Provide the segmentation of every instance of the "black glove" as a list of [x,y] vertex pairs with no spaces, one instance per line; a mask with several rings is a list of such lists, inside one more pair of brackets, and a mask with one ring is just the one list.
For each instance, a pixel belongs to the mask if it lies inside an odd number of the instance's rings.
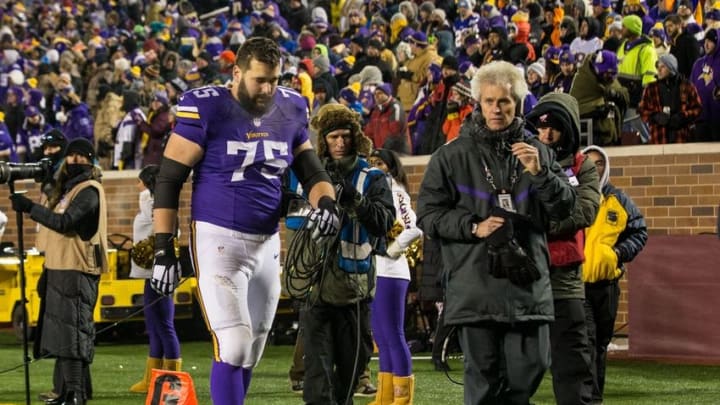
[[609,100],[614,101],[620,98],[620,93],[617,89],[613,88],[606,88],[604,96],[605,99]]
[[657,112],[651,116],[651,120],[656,124],[662,126],[667,126],[669,122],[670,118],[670,115],[666,113],[662,112]]
[[499,208],[495,207],[491,213],[492,216],[500,216],[505,218],[503,225],[489,235],[486,239],[488,247],[489,273],[496,278],[507,278],[514,284],[520,286],[525,286],[539,279],[540,275],[539,271],[533,265],[524,250],[518,243],[514,237],[514,231],[515,227],[513,215]]
[[334,235],[340,230],[340,221],[334,201],[330,197],[322,196],[318,203],[318,208],[313,210],[306,224],[306,228],[312,231],[311,238],[315,240],[325,237]]
[[533,265],[522,247],[513,238],[505,247],[501,252],[501,257],[502,265],[505,269],[508,279],[514,284],[520,286],[525,286],[540,279],[540,273]]
[[396,76],[401,79],[406,79],[404,80],[412,81],[413,77],[413,73],[412,71],[404,70],[399,70],[396,72]]
[[358,207],[362,201],[362,196],[356,189],[352,182],[345,180],[342,186],[338,200],[339,204],[346,209],[354,209]]
[[180,269],[178,265],[178,260],[175,254],[174,237],[172,233],[157,233],[155,236],[155,253],[151,283],[153,290],[162,295],[168,295],[172,294],[178,285],[180,280]]
[[602,106],[597,108],[592,111],[585,116],[581,117],[582,118],[600,119],[604,119],[607,118],[609,110],[609,106],[608,105],[604,105]]
[[[502,226],[498,228],[485,238],[488,250],[488,262],[489,273],[496,278],[507,278],[507,270],[502,264],[502,251],[512,238],[514,230],[512,222],[509,218],[505,218],[505,221]],[[501,216],[505,217],[499,209],[496,209],[491,212],[490,216]]]
[[668,122],[668,127],[673,130],[678,130],[682,128],[683,124],[683,118],[681,114],[677,113],[671,115]]
[[496,278],[507,278],[507,274],[506,270],[502,265],[500,248],[488,245],[488,267],[490,275]]
[[32,210],[32,208],[35,204],[28,198],[21,194],[10,194],[10,198],[12,202],[12,207],[14,211],[28,213]]

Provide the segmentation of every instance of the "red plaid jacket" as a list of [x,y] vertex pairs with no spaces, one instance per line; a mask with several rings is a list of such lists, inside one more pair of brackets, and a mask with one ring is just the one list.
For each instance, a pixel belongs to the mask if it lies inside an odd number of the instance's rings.
[[676,79],[670,79],[673,86],[679,86],[680,103],[679,104],[679,111],[672,110],[670,115],[678,113],[682,116],[682,125],[677,129],[671,129],[667,126],[660,126],[651,119],[655,113],[663,112],[663,107],[660,92],[661,83],[658,81],[648,84],[643,93],[642,99],[637,109],[643,120],[649,124],[650,132],[650,144],[662,144],[671,143],[668,138],[669,132],[674,132],[675,138],[674,143],[684,143],[690,140],[691,128],[701,113],[703,108],[697,91],[694,85],[684,78],[678,78]]

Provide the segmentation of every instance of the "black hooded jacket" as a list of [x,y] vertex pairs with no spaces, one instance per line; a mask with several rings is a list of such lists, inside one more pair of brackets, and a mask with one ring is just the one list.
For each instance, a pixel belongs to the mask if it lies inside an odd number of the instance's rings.
[[[526,118],[535,124],[543,114],[550,114],[562,123],[560,142],[549,146],[557,153],[559,164],[568,176],[570,183],[577,192],[577,199],[571,214],[561,219],[551,220],[548,230],[548,242],[552,257],[563,259],[568,257],[568,246],[577,243],[575,236],[577,232],[592,225],[597,214],[601,197],[599,178],[593,162],[579,152],[580,134],[579,108],[576,99],[568,94],[558,93],[549,93],[542,97],[539,102]],[[552,264],[551,277],[554,299],[584,299],[584,285],[580,271],[581,260],[573,265],[558,267]],[[579,246],[581,256],[583,251],[583,246]],[[577,162],[581,163],[578,170]]]
[[[550,218],[558,219],[568,215],[575,203],[575,191],[568,184],[548,149],[536,139],[526,139],[523,119],[517,118],[505,131],[491,131],[485,126],[480,112],[474,112],[463,124],[458,139],[439,148],[431,157],[418,196],[417,224],[428,236],[439,240],[441,244],[444,275],[446,286],[445,320],[448,325],[466,324],[485,321],[512,323],[533,321],[548,322],[554,319],[548,265],[549,259],[545,241],[545,229]],[[522,232],[516,232],[520,244],[537,267],[541,275],[539,280],[526,287],[516,286],[506,279],[492,277],[489,272],[488,246],[485,239],[474,237],[471,225],[487,218],[495,205],[494,192],[486,176],[486,165],[492,172],[496,182],[501,182],[511,190],[517,213],[525,219]],[[536,176],[524,171],[506,147],[513,141],[523,141],[537,147],[540,155],[541,171]],[[512,186],[513,171],[519,174]]]

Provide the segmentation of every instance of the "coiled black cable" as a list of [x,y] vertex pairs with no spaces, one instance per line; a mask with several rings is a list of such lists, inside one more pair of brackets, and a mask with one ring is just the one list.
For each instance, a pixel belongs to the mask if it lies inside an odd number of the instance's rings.
[[315,241],[311,236],[313,230],[307,227],[309,217],[305,217],[299,229],[293,231],[295,232],[288,246],[284,272],[287,291],[291,298],[301,300],[307,298],[313,285],[318,284],[319,279],[323,274],[322,270],[327,264],[327,260],[334,256],[330,253],[339,241],[339,233],[332,237],[326,237]]

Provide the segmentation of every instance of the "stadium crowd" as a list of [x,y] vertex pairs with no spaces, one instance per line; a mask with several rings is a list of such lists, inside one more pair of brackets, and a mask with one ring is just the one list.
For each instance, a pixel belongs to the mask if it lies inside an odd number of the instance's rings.
[[463,119],[475,109],[469,82],[478,67],[498,59],[510,62],[523,72],[531,91],[521,109],[528,113],[544,93],[568,92],[580,102],[581,118],[591,123],[593,143],[605,146],[639,142],[668,143],[720,140],[720,87],[720,63],[717,50],[720,6],[682,0],[648,3],[643,0],[567,0],[563,3],[536,0],[480,2],[473,0],[402,1],[384,0],[320,0],[200,2],[67,0],[63,1],[2,2],[0,38],[0,95],[4,117],[0,126],[0,159],[33,162],[40,156],[40,136],[52,128],[60,128],[69,139],[84,137],[95,144],[103,169],[137,169],[160,161],[163,142],[173,125],[176,100],[183,92],[206,85],[228,83],[238,47],[249,37],[262,36],[276,40],[284,53],[281,83],[306,97],[311,116],[324,104],[339,102],[363,114],[364,131],[378,149],[382,147],[404,154],[428,154],[457,137]]
[[[646,241],[645,225],[631,201],[608,184],[609,162],[601,146],[720,140],[718,37],[720,32],[720,5],[664,0],[651,5],[643,0],[490,1],[300,0],[182,1],[150,0],[70,1],[5,1],[0,8],[0,160],[31,163],[41,158],[51,138],[82,147],[83,165],[96,158],[103,170],[128,170],[158,166],[161,187],[155,205],[155,261],[149,286],[162,295],[173,293],[177,263],[173,246],[178,191],[192,169],[203,174],[205,146],[225,145],[223,136],[251,126],[277,145],[292,137],[294,185],[320,184],[309,216],[322,238],[340,233],[339,245],[355,243],[365,256],[341,247],[334,271],[343,276],[352,268],[357,279],[374,281],[374,276],[359,277],[358,266],[375,267],[371,254],[381,256],[377,284],[350,296],[346,292],[357,284],[328,284],[322,279],[313,291],[327,305],[310,307],[304,314],[305,377],[291,377],[291,388],[311,404],[353,393],[376,395],[376,404],[412,404],[414,381],[408,350],[397,351],[393,340],[404,341],[402,300],[411,278],[402,252],[423,233],[442,242],[445,271],[455,252],[468,257],[448,284],[447,325],[464,325],[457,339],[467,355],[465,403],[496,394],[498,403],[528,403],[549,364],[550,347],[554,358],[553,381],[558,404],[602,403],[605,352],[615,319],[599,318],[619,297],[618,278]],[[215,403],[243,403],[268,330],[252,330],[259,348],[250,348],[251,360],[234,339],[240,328],[224,335],[224,357],[215,357],[211,385]],[[335,350],[321,336],[330,332],[324,314],[355,314],[368,337],[371,328],[381,352],[378,389],[362,381],[369,343],[360,360],[340,355],[335,364],[322,353]],[[431,160],[419,194],[416,226],[399,155],[429,155],[452,141]],[[67,373],[75,386],[53,390],[57,403],[83,403],[80,368]],[[276,230],[279,208],[262,221],[253,220],[248,235],[271,235],[273,253],[279,246]],[[209,226],[201,231],[213,236],[217,226],[235,230],[236,222],[214,224],[202,210],[214,202],[193,199],[193,220]],[[600,258],[582,250],[585,231],[592,235],[612,236]],[[490,268],[481,283],[493,291],[515,291],[518,295],[487,296],[463,289],[477,282],[477,267]],[[530,343],[536,352],[517,356],[496,351],[502,341]],[[377,306],[397,307],[394,316],[370,318],[368,304],[376,287]],[[271,316],[279,293],[273,275],[264,287],[271,298],[258,305]],[[179,351],[149,355],[148,370],[168,359],[179,370]],[[27,198],[13,196],[13,209],[22,212],[38,211]],[[595,215],[611,203],[614,220],[611,228]],[[485,172],[485,178],[470,191],[465,174]],[[142,393],[149,387],[148,372],[131,390]],[[595,278],[581,277],[579,266],[587,260]],[[334,391],[327,378],[333,371],[342,374]],[[265,174],[247,180],[275,186]],[[214,283],[205,281],[205,297],[214,296]],[[387,237],[393,225],[411,232]],[[504,364],[486,368],[486,355]],[[208,323],[222,332],[225,321],[216,319]],[[527,137],[525,124],[536,129],[539,137]],[[594,284],[590,300],[585,299],[585,283]],[[275,157],[265,149],[258,166]],[[194,186],[202,188],[209,181],[200,174]],[[239,205],[246,208],[257,201],[254,194]],[[218,300],[216,314],[231,312]],[[464,186],[444,190],[450,179]],[[310,182],[316,174],[328,172],[330,177]],[[338,215],[335,198],[347,215]],[[434,365],[447,368],[433,353]],[[476,371],[489,380],[470,378]],[[318,154],[306,154],[312,142]],[[278,194],[267,204],[280,205]],[[208,258],[207,269],[220,267]],[[262,121],[268,116],[291,119]]]

